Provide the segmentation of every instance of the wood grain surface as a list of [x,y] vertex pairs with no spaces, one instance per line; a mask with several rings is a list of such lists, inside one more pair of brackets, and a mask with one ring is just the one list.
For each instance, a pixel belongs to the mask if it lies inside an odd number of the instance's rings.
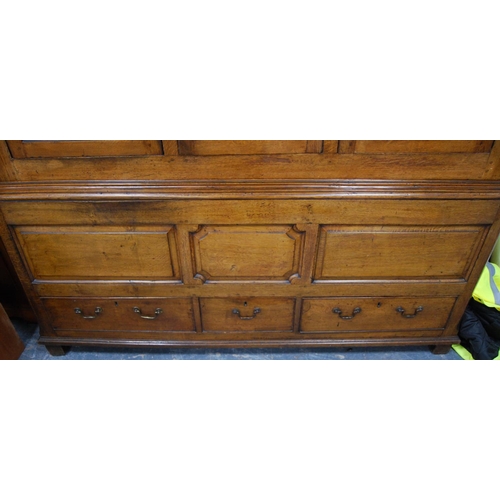
[[181,347],[312,347],[397,345],[431,345],[445,351],[457,339],[457,326],[478,278],[500,232],[500,152],[498,141],[372,141],[368,140],[278,141],[6,141],[0,142],[0,233],[9,259],[39,319],[41,340],[53,354],[62,355],[66,345]]

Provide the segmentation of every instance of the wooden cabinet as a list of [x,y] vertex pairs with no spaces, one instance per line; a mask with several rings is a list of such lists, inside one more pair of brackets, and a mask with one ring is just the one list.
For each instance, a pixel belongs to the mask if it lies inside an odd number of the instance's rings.
[[0,200],[2,239],[18,275],[35,308],[41,326],[41,340],[55,355],[70,345],[207,347],[251,347],[393,345],[430,345],[445,349],[458,340],[456,327],[500,230],[500,146],[494,141],[110,141],[80,141],[97,143],[70,147],[61,140],[39,146],[24,146],[26,154],[15,153],[12,141],[2,142]]

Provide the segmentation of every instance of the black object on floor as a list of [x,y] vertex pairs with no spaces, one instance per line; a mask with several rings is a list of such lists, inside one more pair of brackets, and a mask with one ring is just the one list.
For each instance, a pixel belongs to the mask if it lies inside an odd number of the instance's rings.
[[[459,335],[463,347],[467,349],[476,360],[491,360],[499,355],[500,341],[495,339],[499,337],[500,315],[499,311],[479,303],[472,298],[465,311],[460,324]],[[490,331],[494,332],[494,335],[489,334]],[[489,311],[484,311],[485,307]]]
[[496,308],[490,307],[475,300],[471,300],[470,305],[473,311],[481,322],[487,333],[491,337],[496,341],[500,341],[500,312]]

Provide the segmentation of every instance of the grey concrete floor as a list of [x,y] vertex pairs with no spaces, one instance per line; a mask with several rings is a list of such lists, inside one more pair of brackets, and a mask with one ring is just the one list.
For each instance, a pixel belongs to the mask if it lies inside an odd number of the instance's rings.
[[317,349],[178,349],[124,348],[72,347],[66,355],[61,357],[52,357],[43,345],[38,344],[39,332],[37,325],[14,319],[12,323],[26,346],[20,360],[130,360],[134,359],[153,360],[255,360],[263,359],[270,360],[417,360],[461,360],[452,348],[447,355],[433,355],[426,346],[357,348]]

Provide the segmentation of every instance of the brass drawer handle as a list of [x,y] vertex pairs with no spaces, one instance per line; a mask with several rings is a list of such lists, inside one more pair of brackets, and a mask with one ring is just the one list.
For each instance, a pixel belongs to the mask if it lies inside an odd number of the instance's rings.
[[396,308],[396,311],[402,315],[403,317],[408,319],[415,318],[418,313],[423,311],[423,306],[418,306],[415,310],[414,314],[405,314],[405,309],[400,306]]
[[135,313],[139,314],[142,319],[153,320],[157,318],[158,316],[159,315],[163,313],[163,310],[160,308],[156,308],[154,312],[155,316],[148,316],[142,315],[141,309],[138,307],[134,307],[133,310]]
[[260,308],[254,308],[252,316],[241,316],[239,309],[234,308],[232,311],[233,314],[238,315],[241,320],[250,320],[255,318],[257,314],[258,314],[262,311],[261,310]]
[[353,309],[352,314],[351,316],[342,316],[342,310],[338,308],[334,308],[332,311],[333,313],[338,314],[340,318],[344,320],[348,320],[353,319],[355,315],[356,315],[362,311],[360,307],[357,307]]
[[94,312],[94,316],[85,316],[82,310],[82,309],[77,307],[77,308],[74,309],[75,313],[78,314],[82,315],[82,318],[85,319],[96,319],[98,315],[102,313],[102,311],[103,311],[101,307],[96,307]]

